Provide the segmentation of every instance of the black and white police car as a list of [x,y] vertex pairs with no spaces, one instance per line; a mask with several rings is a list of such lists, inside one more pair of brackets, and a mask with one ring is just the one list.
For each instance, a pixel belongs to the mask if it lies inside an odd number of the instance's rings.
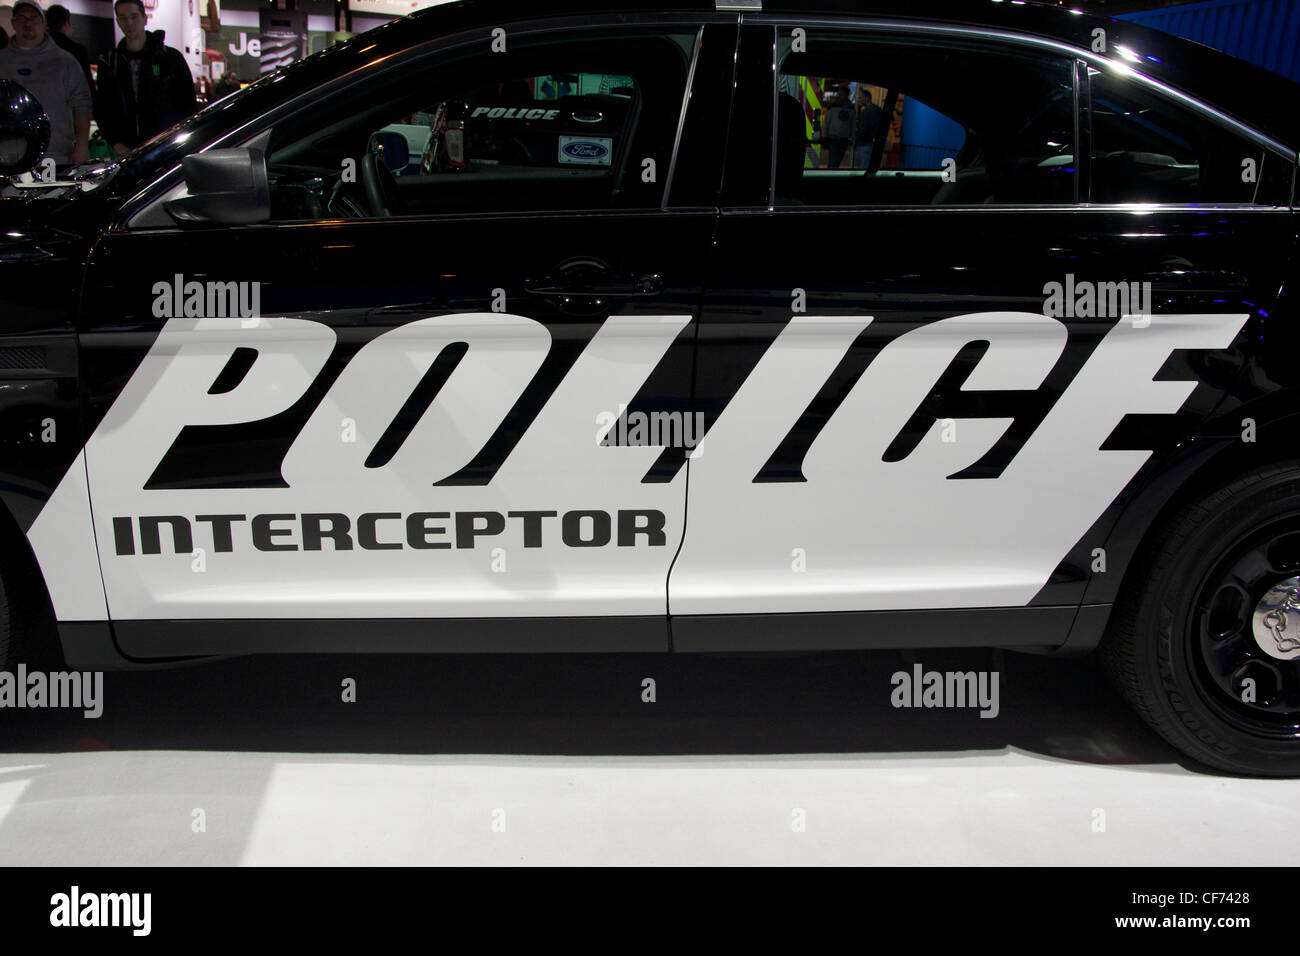
[[[111,165],[52,170],[40,161],[43,115],[21,89],[6,87],[0,151],[8,179],[0,199],[0,643],[6,667],[47,639],[76,667],[107,669],[268,651],[733,651],[986,646],[1065,654],[1101,648],[1123,694],[1175,746],[1216,769],[1273,775],[1300,773],[1300,481],[1295,191],[1300,87],[1240,61],[1126,23],[1028,3],[958,2],[682,3],[669,12],[633,3],[564,0],[551,11],[474,1],[438,6],[355,38],[225,98]],[[882,120],[824,143],[814,120],[829,89],[878,106]],[[24,606],[47,598],[58,634],[44,634]]]

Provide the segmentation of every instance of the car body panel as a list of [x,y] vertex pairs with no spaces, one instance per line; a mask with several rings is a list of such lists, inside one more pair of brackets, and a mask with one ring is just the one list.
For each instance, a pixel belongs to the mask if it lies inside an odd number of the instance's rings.
[[[471,0],[397,21],[226,98],[132,155],[82,196],[0,202],[31,233],[0,269],[28,268],[40,248],[56,299],[11,298],[0,347],[50,346],[61,365],[0,372],[0,400],[30,423],[58,420],[59,442],[25,440],[0,480],[0,498],[32,547],[70,648],[86,660],[109,638],[124,662],[274,650],[690,650],[989,645],[1076,649],[1094,644],[1134,554],[1165,506],[1204,467],[1238,453],[1230,423],[1250,412],[1264,430],[1296,418],[1295,386],[1275,360],[1293,334],[1295,115],[1262,95],[1239,102],[1226,91],[1252,85],[1295,103],[1293,84],[1133,26],[1031,5],[930,3],[822,6],[814,16],[767,3],[757,16],[686,4],[668,19],[630,4],[572,4],[553,16]],[[502,23],[513,38],[656,25],[705,33],[657,209],[432,215],[178,229],[164,217],[186,152],[256,143],[309,104],[488,37]],[[1088,205],[1088,169],[1079,169],[1077,202],[1041,205],[802,208],[774,202],[773,140],[772,33],[801,23],[893,35],[978,36],[1069,58],[1086,95],[1087,64],[1125,70],[1263,148],[1270,203],[1193,207]],[[1152,283],[1154,315],[1045,316],[1045,286],[1077,276]],[[188,283],[258,283],[257,315],[184,315]],[[645,296],[566,295],[561,281],[577,263],[650,290]],[[634,433],[635,416],[691,427],[694,448]],[[824,236],[878,237],[865,259]],[[1081,96],[1078,151],[1087,156],[1087,95]]]

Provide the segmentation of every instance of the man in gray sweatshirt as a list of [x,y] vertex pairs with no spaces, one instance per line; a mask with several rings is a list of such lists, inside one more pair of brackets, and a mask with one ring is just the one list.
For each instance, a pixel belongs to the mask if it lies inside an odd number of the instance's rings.
[[40,103],[50,121],[51,137],[46,155],[59,165],[86,162],[88,158],[89,129],[92,99],[82,70],[74,57],[59,47],[47,36],[44,12],[36,0],[16,0],[13,15],[14,37],[9,46],[0,51],[0,77],[18,82]]

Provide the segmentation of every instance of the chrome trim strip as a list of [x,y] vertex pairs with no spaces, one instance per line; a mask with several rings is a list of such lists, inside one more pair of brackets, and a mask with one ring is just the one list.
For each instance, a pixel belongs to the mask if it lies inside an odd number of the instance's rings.
[[[717,214],[716,208],[691,206],[663,210],[658,207],[626,209],[578,210],[537,210],[525,212],[456,213],[391,217],[370,217],[350,219],[290,220],[256,224],[240,228],[284,229],[337,229],[356,225],[409,224],[415,222],[455,223],[460,222],[515,222],[529,220],[612,218],[643,219],[660,218],[666,215],[711,217]],[[146,227],[132,230],[132,234],[171,234],[179,231],[174,227]],[[187,227],[186,232],[215,231],[231,228],[224,225]]]
[[661,199],[661,210],[667,211],[684,130],[684,126],[692,95],[695,78],[702,47],[702,38],[705,27],[702,23],[697,31],[694,51],[689,69],[676,131],[667,177]]
[[737,19],[732,56],[732,71],[727,99],[727,109],[726,113],[728,128],[723,138],[721,164],[714,194],[714,201],[720,204],[725,195],[724,189],[727,184],[726,174],[734,138],[730,133],[730,121],[735,112],[736,98],[740,80],[739,65],[739,56],[743,33],[744,20],[743,16]]
[[776,168],[778,148],[779,122],[779,98],[780,94],[779,75],[780,41],[777,31],[773,25],[772,34],[772,75],[771,79],[772,97],[772,122],[770,128],[771,145],[770,176],[768,199],[768,210],[775,209]]
[[947,212],[1025,213],[1030,212],[1079,213],[1091,212],[1112,213],[1129,213],[1135,215],[1153,215],[1163,213],[1291,213],[1291,206],[1263,206],[1246,203],[1207,205],[1188,204],[1098,203],[1057,203],[1051,204],[973,205],[969,204],[929,205],[797,206],[778,206],[771,209],[759,206],[747,207],[726,207],[720,210],[723,215],[765,215],[770,213],[785,214],[839,214]]
[[1083,111],[1086,85],[1088,81],[1086,65],[1083,61],[1076,59],[1071,62],[1071,73],[1073,89],[1073,106],[1074,112],[1072,153],[1075,164],[1074,187],[1074,202],[1077,204],[1085,198],[1090,198],[1090,174],[1085,180],[1085,167],[1089,165],[1082,162],[1082,157],[1091,157],[1091,124],[1090,95],[1088,99],[1088,143],[1083,142],[1084,115]]

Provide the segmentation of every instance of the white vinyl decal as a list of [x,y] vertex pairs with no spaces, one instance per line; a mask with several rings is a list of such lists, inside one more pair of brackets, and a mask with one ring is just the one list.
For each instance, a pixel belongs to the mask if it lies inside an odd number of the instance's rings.
[[52,498],[28,532],[29,541],[40,565],[58,619],[64,621],[104,621],[108,618],[92,521],[84,450],[73,463]]
[[953,480],[948,477],[979,460],[1011,423],[1007,420],[960,419],[933,427],[914,451],[901,461],[883,462],[884,450],[962,346],[981,339],[991,345],[964,385],[964,390],[1031,390],[1038,387],[1066,346],[1066,328],[1054,318],[1028,313],[981,313],[942,320],[903,334],[883,348],[810,447],[804,463],[805,482],[756,483],[751,480],[773,449],[771,435],[787,433],[853,339],[854,327],[840,318],[794,317],[704,439],[690,465],[689,529],[669,586],[671,614],[957,608],[1025,605],[1151,454],[1099,449],[1126,413],[1176,413],[1196,384],[1151,380],[1174,349],[1225,349],[1247,319],[1246,315],[1165,315],[1126,317],[1115,325],[1004,473],[992,480]]
[[[74,465],[29,533],[62,620],[103,619],[85,555],[98,551],[109,612],[114,619],[475,617],[724,613],[1024,606],[1151,455],[1100,449],[1125,415],[1178,412],[1196,383],[1152,380],[1174,349],[1226,349],[1248,318],[1244,314],[1127,316],[1108,332],[1035,430],[996,479],[952,479],[995,447],[1012,419],[937,420],[910,454],[885,462],[885,452],[958,354],[972,342],[988,342],[962,390],[1034,393],[1068,344],[1065,325],[1033,313],[991,312],[941,319],[892,339],[872,360],[806,450],[800,480],[754,480],[873,318],[794,315],[672,480],[646,481],[662,446],[603,442],[615,410],[627,409],[691,316],[614,316],[604,322],[489,479],[469,483],[455,478],[474,461],[534,380],[553,346],[546,326],[525,317],[494,313],[442,315],[411,322],[376,337],[351,358],[286,449],[276,487],[215,487],[150,480],[188,426],[258,423],[294,407],[325,368],[336,343],[330,327],[305,319],[171,318],[86,445],[84,470]],[[452,348],[460,355],[425,405],[410,403]],[[214,388],[239,348],[257,351],[242,379]],[[408,429],[379,452],[398,421]]]
[[[303,319],[263,318],[247,329],[243,319],[171,318],[89,441],[85,450],[109,613],[114,619],[475,617],[663,614],[665,581],[684,523],[685,471],[669,483],[639,483],[663,449],[654,446],[596,447],[594,410],[629,403],[690,316],[613,317],[602,325],[501,470],[487,485],[436,485],[471,460],[533,377],[552,344],[544,325],[515,315],[480,313],[434,317],[405,325],[372,340],[355,355],[289,449],[281,473],[289,487],[145,488],[185,425],[258,422],[293,406],[324,366],[336,339],[330,327]],[[465,353],[392,459],[368,468],[367,456],[432,362],[451,342],[468,345]],[[48,579],[84,571],[60,565],[71,542],[50,532],[66,512],[85,514],[85,485],[68,478],[56,490],[30,535]],[[211,386],[240,347],[258,350],[246,376],[228,392],[211,394]],[[82,602],[64,602],[55,608],[61,620],[86,619]]]
[[[469,462],[489,438],[542,364],[552,344],[548,331],[538,322],[507,314],[444,315],[408,323],[370,341],[350,362],[299,435],[283,464],[282,474],[290,486],[328,488],[342,495],[354,495],[360,485],[384,494],[400,494],[403,488],[430,484],[449,477]],[[470,348],[395,456],[383,468],[365,468],[366,458],[434,360],[447,346],[464,341]],[[356,422],[355,441],[340,441],[340,425],[345,421]]]

